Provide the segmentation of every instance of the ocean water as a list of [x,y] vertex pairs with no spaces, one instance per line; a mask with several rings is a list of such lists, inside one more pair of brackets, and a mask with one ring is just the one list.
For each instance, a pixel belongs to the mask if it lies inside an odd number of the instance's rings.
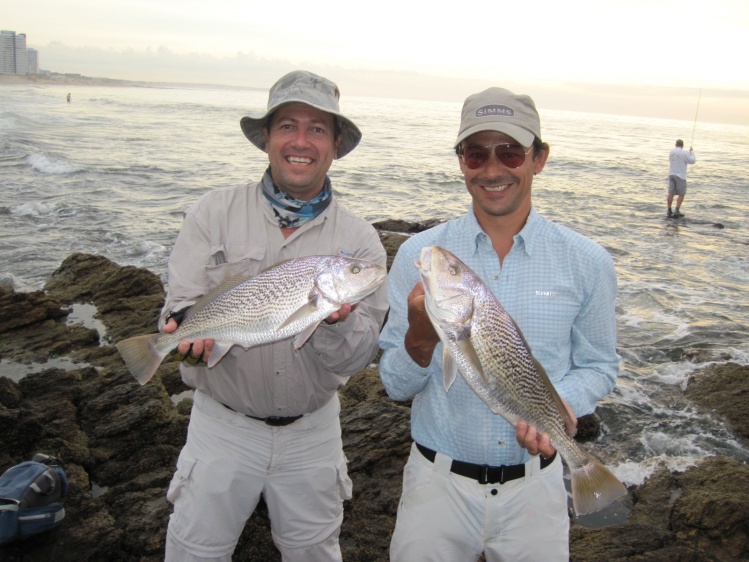
[[[640,483],[661,463],[673,469],[685,468],[703,456],[721,454],[749,461],[749,453],[720,421],[708,413],[701,413],[681,395],[689,374],[710,363],[730,361],[749,365],[749,128],[722,124],[565,112],[540,108],[544,139],[552,145],[549,163],[533,182],[534,202],[541,213],[598,241],[614,255],[619,279],[618,322],[622,370],[616,392],[603,400],[598,410],[604,420],[604,436],[590,447],[628,484]],[[267,166],[267,157],[244,138],[238,124],[241,115],[264,110],[267,91],[211,88],[0,86],[0,281],[22,291],[39,289],[66,256],[80,251],[105,255],[119,263],[143,266],[164,277],[167,259],[178,231],[183,211],[205,191],[258,180]],[[334,163],[331,172],[336,197],[368,220],[450,218],[463,214],[469,202],[452,147],[462,104],[351,97],[344,96],[341,109],[363,130],[363,142],[351,155]],[[690,167],[684,220],[665,220],[665,193],[669,151],[678,137],[689,146],[693,133],[697,164]],[[684,349],[704,352],[694,360],[684,355]],[[71,90],[72,103],[64,101]]]

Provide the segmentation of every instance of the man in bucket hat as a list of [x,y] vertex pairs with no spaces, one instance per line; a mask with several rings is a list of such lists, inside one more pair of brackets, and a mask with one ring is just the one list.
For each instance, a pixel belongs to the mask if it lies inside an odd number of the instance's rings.
[[534,176],[544,169],[550,147],[541,141],[540,120],[532,99],[500,88],[491,88],[466,98],[455,148],[472,205],[467,214],[414,236],[400,247],[389,274],[390,314],[380,339],[384,352],[378,369],[389,396],[397,400],[413,399],[411,428],[414,442],[404,473],[403,490],[390,552],[392,562],[477,560],[482,552],[488,560],[567,561],[569,522],[561,461],[546,435],[522,420],[516,428],[492,411],[460,376],[445,393],[440,340],[426,314],[424,290],[414,265],[423,247],[438,245],[450,251],[481,277],[520,328],[536,359],[541,363],[573,418],[593,412],[598,400],[613,390],[618,371],[615,306],[616,280],[612,258],[601,246],[540,216],[530,201]]
[[[343,515],[343,500],[351,498],[351,484],[342,447],[337,388],[371,361],[377,352],[378,336],[387,308],[385,286],[353,307],[347,304],[323,322],[301,348],[295,351],[292,339],[250,348],[235,347],[209,371],[205,365],[214,344],[213,340],[182,341],[177,350],[186,356],[181,366],[182,380],[195,390],[188,435],[166,497],[174,504],[166,540],[166,561],[230,560],[242,530],[262,496],[267,504],[273,539],[284,561],[341,561],[338,538]],[[165,333],[176,330],[182,312],[222,281],[240,274],[254,275],[277,262],[296,257],[324,254],[356,257],[386,265],[386,253],[374,228],[336,202],[327,173],[333,161],[350,153],[362,137],[354,123],[339,112],[339,90],[333,82],[309,72],[296,71],[283,76],[271,89],[265,114],[241,118],[241,127],[248,140],[267,153],[270,165],[259,183],[206,193],[187,212],[168,265],[168,293],[159,323]]]

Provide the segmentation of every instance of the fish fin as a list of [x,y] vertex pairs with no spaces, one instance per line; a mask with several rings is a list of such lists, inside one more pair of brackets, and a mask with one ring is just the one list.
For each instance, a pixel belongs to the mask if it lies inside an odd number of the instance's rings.
[[251,279],[253,276],[245,275],[236,275],[225,280],[198,299],[189,309],[186,313],[185,318],[186,320],[222,294],[232,289],[238,285]]
[[214,346],[211,352],[211,354],[207,363],[207,367],[211,368],[217,364],[228,352],[232,348],[234,344],[230,343],[220,342],[216,341]]
[[458,369],[453,357],[449,352],[446,346],[443,346],[443,382],[446,393],[449,390],[457,376]]
[[589,455],[587,463],[583,467],[570,471],[574,511],[578,516],[603,509],[619,497],[627,494],[627,489],[613,473],[597,460]]
[[277,332],[294,322],[307,318],[317,312],[318,296],[314,293],[310,295],[309,300],[294,312],[280,325],[276,329]]
[[156,350],[156,343],[162,335],[157,333],[133,337],[121,341],[116,344],[116,348],[122,357],[127,367],[141,385],[147,383],[153,376],[166,355],[161,353]]
[[281,260],[270,265],[260,270],[257,275],[258,275],[276,267],[280,266],[285,263],[289,261],[294,258],[291,258],[287,259]]
[[317,322],[312,324],[306,328],[294,338],[294,349],[296,350],[302,347],[317,328],[321,322]]
[[466,361],[473,371],[481,378],[482,382],[485,386],[491,386],[492,383],[486,375],[481,364],[479,357],[469,337],[465,339],[459,339],[456,344],[460,352],[466,360]]

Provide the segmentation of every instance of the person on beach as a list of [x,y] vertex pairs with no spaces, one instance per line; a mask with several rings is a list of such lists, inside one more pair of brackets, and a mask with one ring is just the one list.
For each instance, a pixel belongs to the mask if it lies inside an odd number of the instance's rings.
[[[541,140],[540,120],[532,98],[494,87],[468,97],[463,106],[459,132],[454,146],[472,205],[465,215],[410,237],[398,250],[388,277],[391,310],[379,341],[384,352],[379,367],[382,381],[391,399],[411,400],[411,430],[414,441],[404,472],[403,489],[389,555],[392,562],[477,560],[483,551],[487,561],[522,560],[567,561],[569,553],[567,496],[563,481],[563,466],[548,436],[522,420],[516,428],[491,410],[460,376],[445,392],[440,341],[426,313],[424,291],[415,264],[423,247],[437,245],[453,253],[484,280],[522,331],[536,359],[541,363],[573,418],[594,412],[597,401],[614,389],[619,367],[616,345],[616,274],[612,258],[602,246],[541,216],[531,202],[533,177],[544,169],[550,146]],[[496,478],[500,472],[513,476]]]
[[[181,366],[182,380],[195,390],[186,444],[182,450],[166,496],[175,506],[169,521],[166,542],[166,561],[229,561],[243,529],[262,496],[268,508],[273,540],[285,562],[341,561],[339,534],[343,516],[343,501],[351,497],[352,487],[342,446],[337,389],[372,360],[378,351],[378,335],[388,307],[386,284],[353,307],[347,304],[327,318],[298,351],[290,339],[244,350],[237,345],[210,371],[205,365],[215,342],[211,340],[181,341],[177,350],[186,357]],[[356,257],[386,265],[386,254],[374,227],[336,202],[327,173],[333,160],[344,157],[360,143],[361,131],[339,111],[339,87],[326,78],[304,71],[294,71],[280,78],[271,88],[266,113],[241,118],[241,129],[253,145],[268,154],[269,166],[259,182],[205,194],[188,210],[168,263],[168,292],[158,326],[165,332],[174,331],[187,308],[224,280],[240,274],[253,275],[283,259],[324,254]]]
[[71,101],[71,95],[69,92],[67,95],[67,102],[70,103]]
[[[683,148],[684,144],[682,139],[678,139],[669,154],[669,171],[667,201],[667,218],[677,218],[685,216],[680,211],[687,189],[686,177],[688,164],[694,164],[696,161],[696,157],[691,146],[688,152]],[[677,197],[675,210],[672,213],[672,203],[675,194]]]

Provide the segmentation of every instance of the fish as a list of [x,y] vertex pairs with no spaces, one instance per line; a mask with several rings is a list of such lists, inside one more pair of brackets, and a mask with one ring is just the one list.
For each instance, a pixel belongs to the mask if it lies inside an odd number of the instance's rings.
[[626,488],[609,469],[589,453],[583,450],[574,439],[575,423],[542,366],[534,357],[519,327],[481,279],[454,254],[438,246],[423,247],[415,264],[424,287],[426,312],[443,345],[443,386],[448,393],[459,372],[470,387],[495,414],[499,414],[515,427],[521,419],[533,425],[541,432],[546,433],[570,470],[573,505],[576,514],[581,515],[600,510],[627,493]]
[[182,340],[214,339],[215,345],[206,364],[209,369],[215,366],[233,346],[238,345],[245,349],[294,337],[294,349],[300,349],[323,319],[341,308],[344,303],[355,304],[375,291],[386,278],[386,268],[374,262],[341,256],[321,255],[289,259],[262,271],[255,276],[237,276],[221,283],[191,306],[177,330],[171,333],[157,333],[137,336],[120,341],[116,347],[133,376],[143,385],[151,379],[163,360]]

